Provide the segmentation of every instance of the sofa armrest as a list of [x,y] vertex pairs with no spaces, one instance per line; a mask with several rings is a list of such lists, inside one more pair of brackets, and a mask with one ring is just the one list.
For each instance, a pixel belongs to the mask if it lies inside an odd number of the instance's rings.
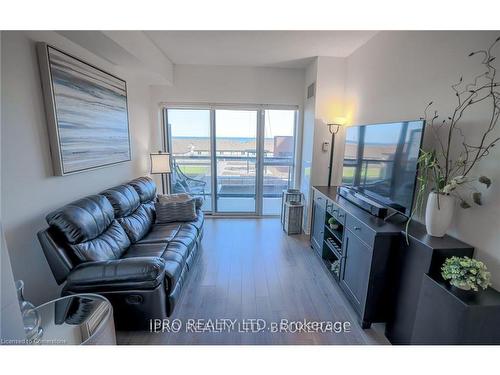
[[163,282],[165,275],[165,263],[161,258],[155,257],[136,257],[123,259],[82,263],[70,272],[67,278],[67,282],[64,288],[65,292],[90,292],[138,289],[153,289]]

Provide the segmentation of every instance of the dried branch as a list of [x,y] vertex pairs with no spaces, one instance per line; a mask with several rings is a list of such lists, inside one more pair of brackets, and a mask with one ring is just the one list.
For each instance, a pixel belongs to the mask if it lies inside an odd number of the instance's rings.
[[[463,165],[463,171],[466,176],[478,161],[489,153],[489,149],[494,145],[495,141],[487,144],[488,137],[495,127],[498,121],[498,113],[500,110],[497,97],[500,94],[494,90],[500,86],[500,82],[495,82],[496,73],[496,69],[492,64],[496,57],[492,55],[493,47],[500,41],[500,37],[486,50],[479,50],[472,53],[468,56],[483,55],[482,63],[487,69],[487,71],[478,75],[474,78],[472,83],[466,84],[461,91],[460,86],[464,84],[462,76],[457,83],[450,85],[457,99],[457,104],[449,121],[447,139],[444,145],[439,139],[439,146],[444,155],[444,175],[445,183],[448,183],[453,176],[459,169],[456,164]],[[493,111],[488,126],[483,135],[479,144],[475,150],[463,141],[462,143],[464,150],[454,164],[450,158],[451,147],[453,142],[454,132],[458,131],[464,140],[465,138],[458,125],[464,114],[470,107],[492,97]],[[431,127],[434,127],[434,121],[437,115],[436,111],[431,122]],[[487,82],[480,83],[485,78]],[[460,158],[464,155],[464,161]],[[474,153],[471,157],[471,151]]]

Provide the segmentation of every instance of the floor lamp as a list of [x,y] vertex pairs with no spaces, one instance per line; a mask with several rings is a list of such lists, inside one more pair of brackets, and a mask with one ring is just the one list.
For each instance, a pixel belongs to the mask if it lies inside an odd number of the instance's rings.
[[160,174],[162,183],[162,190],[163,194],[166,194],[165,185],[165,180],[164,175],[171,173],[170,154],[160,151],[157,153],[150,153],[151,161],[151,174]]
[[328,186],[331,186],[331,182],[333,165],[334,148],[335,142],[335,136],[338,132],[341,126],[343,126],[345,122],[345,118],[339,117],[334,119],[333,123],[328,123],[327,125],[331,134],[331,143],[330,154],[329,167],[328,182]]

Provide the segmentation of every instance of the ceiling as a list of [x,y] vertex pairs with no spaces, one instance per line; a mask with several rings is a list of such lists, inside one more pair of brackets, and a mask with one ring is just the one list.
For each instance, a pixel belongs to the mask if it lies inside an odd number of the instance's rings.
[[262,66],[296,68],[304,68],[316,56],[322,56],[345,57],[349,55],[375,35],[377,31],[147,31],[146,33],[156,46],[175,64],[216,65],[251,66]]

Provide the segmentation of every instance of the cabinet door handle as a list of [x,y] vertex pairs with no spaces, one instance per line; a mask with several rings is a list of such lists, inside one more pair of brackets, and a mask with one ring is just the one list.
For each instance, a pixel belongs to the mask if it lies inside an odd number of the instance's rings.
[[361,227],[359,227],[355,226],[354,229],[354,230],[358,231],[361,230]]

